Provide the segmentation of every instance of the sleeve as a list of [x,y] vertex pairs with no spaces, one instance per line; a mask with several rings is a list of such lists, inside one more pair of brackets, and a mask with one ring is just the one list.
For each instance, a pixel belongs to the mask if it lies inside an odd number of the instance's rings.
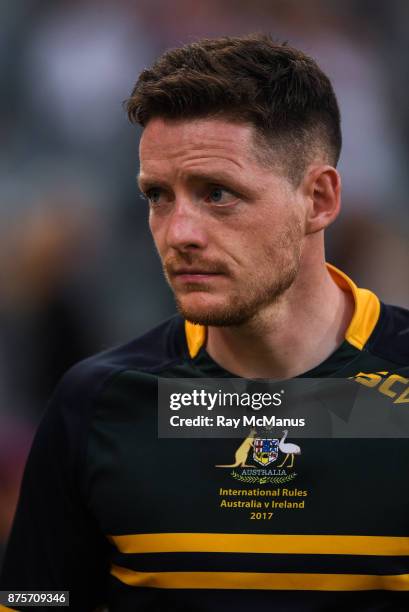
[[[62,383],[51,401],[38,429],[26,464],[14,521],[6,549],[0,580],[0,591],[62,590],[70,592],[70,609],[86,612],[91,611],[106,602],[109,571],[109,544],[99,528],[96,520],[87,507],[84,490],[83,480],[87,435],[90,417],[89,388],[84,395],[71,393],[72,376]],[[19,606],[10,604],[10,608],[0,608],[19,610]],[[24,606],[20,610],[38,609]]]

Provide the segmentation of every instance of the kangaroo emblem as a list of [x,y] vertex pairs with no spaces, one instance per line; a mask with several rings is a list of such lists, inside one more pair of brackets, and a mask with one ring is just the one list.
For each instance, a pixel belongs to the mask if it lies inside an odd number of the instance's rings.
[[254,440],[256,433],[256,429],[251,429],[249,435],[243,441],[237,449],[235,453],[235,463],[226,465],[215,465],[215,467],[222,468],[238,467],[245,468],[254,468],[254,465],[249,465],[246,463],[248,455],[251,449],[254,445]]

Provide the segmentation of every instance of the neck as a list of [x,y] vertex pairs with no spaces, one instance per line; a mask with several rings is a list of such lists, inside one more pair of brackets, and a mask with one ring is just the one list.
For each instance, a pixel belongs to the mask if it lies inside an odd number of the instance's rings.
[[270,305],[250,320],[240,326],[218,327],[209,327],[206,348],[211,357],[222,367],[236,375],[247,378],[290,378],[301,374],[320,364],[343,343],[346,330],[353,316],[354,306],[353,296],[348,292],[342,291],[333,280],[323,260],[307,266],[302,264],[294,284],[274,303]]

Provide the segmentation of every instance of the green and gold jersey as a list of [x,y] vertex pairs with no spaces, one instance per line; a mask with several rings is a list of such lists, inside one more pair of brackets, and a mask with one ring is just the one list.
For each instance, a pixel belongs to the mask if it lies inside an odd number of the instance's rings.
[[[213,361],[205,350],[206,328],[189,324],[177,315],[137,340],[77,364],[61,381],[37,432],[25,471],[20,498],[0,580],[0,591],[70,590],[70,610],[87,612],[105,605],[112,612],[174,611],[187,612],[242,612],[257,608],[270,611],[371,610],[409,610],[409,488],[406,480],[409,467],[409,439],[297,439],[293,431],[279,447],[250,437],[243,439],[166,439],[158,437],[157,386],[160,378],[227,378],[232,376]],[[390,409],[409,407],[409,311],[382,304],[372,292],[358,288],[344,275],[330,266],[331,274],[343,290],[353,292],[356,309],[342,345],[324,362],[303,376],[350,378],[353,385],[364,385],[390,402]],[[255,456],[263,447],[272,459],[267,467],[256,469]]]

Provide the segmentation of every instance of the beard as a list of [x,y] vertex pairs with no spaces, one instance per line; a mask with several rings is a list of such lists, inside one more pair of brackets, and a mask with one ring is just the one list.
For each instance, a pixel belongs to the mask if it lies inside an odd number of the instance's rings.
[[[167,260],[164,264],[165,275],[174,293],[178,312],[191,323],[216,327],[239,326],[244,324],[255,318],[262,309],[277,302],[282,295],[290,288],[297,276],[300,265],[301,251],[301,225],[293,221],[292,226],[283,231],[281,236],[277,237],[272,244],[266,245],[262,252],[258,251],[253,270],[244,278],[238,280],[223,262],[205,261],[194,254],[180,254]],[[213,295],[215,287],[210,284],[200,283],[200,286],[194,283],[186,284],[183,292],[179,292],[174,289],[171,282],[172,270],[187,264],[214,273],[223,274],[232,281],[232,289],[223,293],[223,301],[209,305],[205,299],[201,305],[199,299],[192,304],[188,297],[194,293]],[[265,262],[271,262],[270,266]]]
[[270,283],[268,287],[248,287],[245,295],[237,295],[227,296],[224,304],[219,306],[198,308],[193,306],[185,305],[182,298],[175,294],[175,299],[178,312],[187,320],[192,323],[207,326],[223,327],[244,325],[254,318],[264,308],[278,301],[279,297],[291,286],[295,279],[297,271],[291,270],[285,275],[280,273],[280,279],[277,279],[274,283]]

